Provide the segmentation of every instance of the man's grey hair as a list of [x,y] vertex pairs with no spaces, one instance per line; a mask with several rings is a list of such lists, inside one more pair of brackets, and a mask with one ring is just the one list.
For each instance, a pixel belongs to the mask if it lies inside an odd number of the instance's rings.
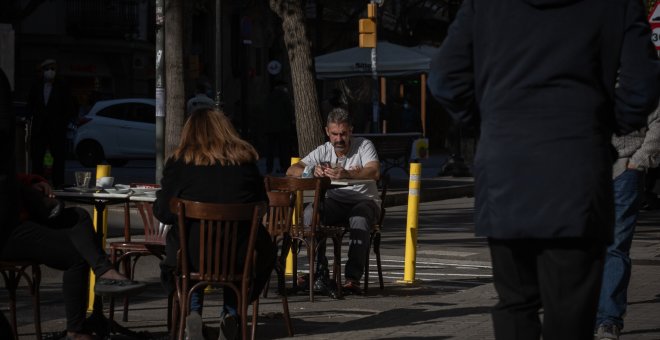
[[328,113],[326,125],[328,127],[331,123],[338,124],[338,125],[344,123],[351,127],[352,127],[352,118],[348,111],[342,108],[334,108]]

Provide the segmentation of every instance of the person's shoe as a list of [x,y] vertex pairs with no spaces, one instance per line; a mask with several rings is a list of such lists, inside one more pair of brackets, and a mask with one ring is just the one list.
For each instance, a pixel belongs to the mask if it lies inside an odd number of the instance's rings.
[[197,311],[193,311],[186,317],[185,340],[204,340],[203,331],[203,323],[201,315]]
[[598,326],[595,332],[594,336],[594,340],[618,340],[620,333],[620,327],[614,324],[609,323],[605,323]]
[[322,277],[317,277],[315,280],[313,287],[315,292],[324,293],[325,293],[328,291],[328,287],[326,283],[326,280]]
[[345,295],[352,295],[350,294],[356,295],[360,295],[362,294],[362,290],[360,286],[359,282],[358,282],[351,280],[346,280],[346,281],[342,286],[342,293]]
[[95,294],[102,296],[129,296],[137,294],[141,292],[146,288],[146,284],[131,280],[119,280],[98,278],[95,283],[94,290]]
[[218,340],[230,340],[239,339],[239,329],[238,320],[236,316],[231,315],[227,313],[228,314],[224,314],[220,326],[220,332]]

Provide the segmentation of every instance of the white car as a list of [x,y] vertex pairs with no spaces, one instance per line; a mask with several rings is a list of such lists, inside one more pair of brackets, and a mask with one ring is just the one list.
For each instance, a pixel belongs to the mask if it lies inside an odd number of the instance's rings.
[[82,165],[86,167],[94,167],[106,160],[111,164],[117,166],[124,165],[129,159],[146,159],[155,158],[155,99],[147,98],[128,98],[124,99],[103,100],[96,102],[88,114],[80,119],[74,143],[76,156]]

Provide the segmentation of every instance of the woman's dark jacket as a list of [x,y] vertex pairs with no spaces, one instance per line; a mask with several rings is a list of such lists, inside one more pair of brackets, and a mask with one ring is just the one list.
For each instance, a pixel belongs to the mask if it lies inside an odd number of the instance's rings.
[[[186,164],[182,161],[170,159],[166,164],[161,182],[161,189],[157,193],[157,197],[153,209],[155,217],[163,223],[175,225],[167,234],[166,259],[161,265],[163,269],[174,268],[176,264],[176,253],[179,248],[179,242],[177,226],[177,215],[170,210],[170,200],[175,197],[203,202],[224,203],[242,203],[267,201],[263,179],[255,163],[232,166],[213,165],[209,166],[198,166]],[[260,225],[256,246],[258,262],[256,270],[259,272],[256,281],[261,281],[261,277],[267,278],[274,264],[275,254],[266,229]],[[188,225],[189,233],[188,237],[189,261],[194,264],[198,261],[199,252],[191,249],[198,249],[199,224]],[[162,273],[161,279],[165,285],[166,289],[174,289],[168,283],[167,273]],[[256,286],[261,287],[263,282],[255,282]]]

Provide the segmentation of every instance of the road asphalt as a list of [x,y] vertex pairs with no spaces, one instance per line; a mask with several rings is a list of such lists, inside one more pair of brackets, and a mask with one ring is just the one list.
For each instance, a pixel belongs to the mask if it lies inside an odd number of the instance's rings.
[[[304,293],[289,296],[289,305],[296,338],[315,339],[494,339],[489,311],[497,300],[492,281],[490,260],[486,239],[473,236],[472,178],[436,177],[442,162],[431,160],[423,172],[421,202],[419,206],[418,227],[414,282],[403,282],[407,210],[404,198],[389,200],[381,244],[385,290],[378,289],[375,257],[372,252],[369,291],[367,295],[349,295],[339,301],[320,294],[312,304]],[[633,270],[629,293],[629,306],[621,339],[660,339],[660,223],[660,210],[642,212],[632,248]],[[158,259],[147,257],[138,262],[136,279],[148,283],[148,290],[131,300],[127,321],[121,321],[121,308],[114,314],[121,325],[151,338],[166,337],[166,295],[159,283]],[[61,273],[42,266],[43,276],[41,287],[41,323],[44,333],[64,330],[65,322],[61,289]],[[260,300],[257,339],[287,338],[282,316],[281,300],[271,287],[268,297]],[[31,301],[26,289],[19,288],[17,305],[20,339],[35,339]],[[205,301],[204,320],[212,336],[217,331],[221,301],[218,291],[210,291]],[[120,240],[122,227],[121,210],[112,206],[109,210],[109,240]],[[392,197],[407,197],[407,182],[404,171],[396,169],[391,192]],[[0,288],[1,311],[8,316],[8,294]],[[342,258],[345,262],[348,245],[345,237]],[[140,221],[135,213],[131,221]],[[139,232],[135,225],[132,232]]]

